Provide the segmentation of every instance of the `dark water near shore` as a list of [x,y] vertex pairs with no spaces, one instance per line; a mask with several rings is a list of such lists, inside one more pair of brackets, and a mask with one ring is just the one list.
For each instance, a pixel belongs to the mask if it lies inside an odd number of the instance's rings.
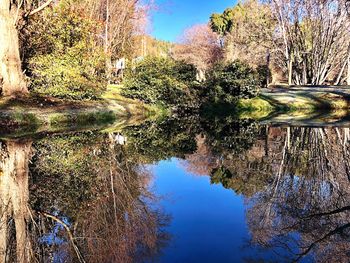
[[149,121],[136,125],[130,125],[118,131],[107,130],[71,131],[18,138],[2,138],[0,145],[0,262],[296,262],[348,262],[350,258],[350,128],[323,125],[315,127],[265,124],[250,120],[238,120],[232,117],[205,119],[192,116],[184,118],[170,118],[155,122]]

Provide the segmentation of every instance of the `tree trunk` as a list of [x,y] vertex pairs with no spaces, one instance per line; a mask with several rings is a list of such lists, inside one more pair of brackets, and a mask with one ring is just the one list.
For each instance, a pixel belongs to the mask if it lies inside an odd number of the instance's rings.
[[292,79],[293,73],[293,66],[292,57],[290,57],[290,60],[288,62],[288,84],[289,86],[292,85],[293,81]]
[[345,68],[348,63],[348,61],[346,61],[343,65],[334,84],[335,85],[339,85],[339,84],[342,79],[343,73]]
[[24,95],[28,93],[27,87],[21,67],[21,62],[20,57],[19,46],[18,31],[15,25],[16,15],[16,10],[10,10],[10,0],[0,0],[0,33],[1,37],[0,46],[0,82],[2,82],[2,91],[3,95],[8,96],[19,96]]
[[347,80],[347,85],[350,85],[350,57],[348,57],[347,65],[348,65]]
[[205,71],[201,69],[197,69],[196,78],[197,81],[202,83],[203,82],[207,79],[206,78]]
[[111,83],[112,73],[112,61],[111,55],[109,51],[110,51],[109,31],[110,30],[109,26],[110,22],[110,17],[109,0],[107,0],[106,3],[106,11],[105,16],[106,14],[105,27],[105,38],[104,49],[106,56],[106,71],[107,79],[109,84]]
[[267,51],[266,58],[266,66],[267,70],[266,79],[266,86],[268,89],[270,82],[270,64],[271,56],[269,48]]

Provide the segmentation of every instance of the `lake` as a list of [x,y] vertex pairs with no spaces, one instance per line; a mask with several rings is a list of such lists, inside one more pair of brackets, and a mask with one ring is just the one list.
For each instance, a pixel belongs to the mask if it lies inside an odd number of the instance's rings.
[[68,129],[57,132],[40,132],[23,135],[2,135],[0,142],[0,256],[2,262],[242,262],[348,262],[350,257],[350,126],[345,122],[328,123],[255,121],[250,119],[239,120],[231,116],[202,118],[198,116],[152,120],[127,125]]

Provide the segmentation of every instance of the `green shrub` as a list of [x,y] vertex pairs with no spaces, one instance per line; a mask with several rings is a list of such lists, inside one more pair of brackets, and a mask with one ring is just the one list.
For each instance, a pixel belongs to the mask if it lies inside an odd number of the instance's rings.
[[166,58],[148,57],[141,61],[137,62],[132,69],[127,72],[125,82],[124,81],[125,86],[121,94],[130,98],[135,98],[150,104],[160,104],[166,106],[183,105],[194,105],[196,96],[193,92],[196,78],[196,71],[194,67],[185,63]]
[[233,103],[237,102],[241,98],[252,98],[257,96],[259,92],[260,88],[260,83],[261,81],[257,72],[246,64],[238,61],[233,62],[228,64],[220,64],[215,66],[210,73],[207,82],[204,96],[207,96],[208,101],[222,102],[229,103]]
[[80,60],[84,59],[89,60],[85,55],[81,59],[76,55],[80,52],[74,48],[74,50],[69,50],[68,53],[60,55],[60,56],[56,53],[35,57],[31,62],[31,67],[33,78],[31,85],[32,90],[41,94],[50,95],[55,97],[78,100],[85,99],[95,99],[99,97],[106,87],[106,82],[104,78],[95,73],[95,65],[86,65],[89,64]]
[[81,100],[82,99],[96,99],[106,87],[105,58],[102,48],[97,46],[95,41],[97,29],[96,24],[85,16],[84,11],[77,8],[68,0],[62,2],[52,10],[46,11],[30,25],[31,37],[33,41],[26,49],[26,53],[29,72],[32,78],[31,89],[36,92],[43,94],[61,98]]

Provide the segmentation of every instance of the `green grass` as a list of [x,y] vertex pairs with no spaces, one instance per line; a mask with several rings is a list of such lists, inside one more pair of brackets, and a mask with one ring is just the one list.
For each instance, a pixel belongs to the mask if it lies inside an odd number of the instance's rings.
[[281,92],[271,93],[273,92],[263,93],[258,97],[251,99],[243,99],[239,100],[236,106],[236,111],[240,118],[246,118],[261,119],[268,118],[270,114],[277,112],[287,114],[291,117],[303,116],[324,110],[349,110],[349,103],[348,98],[337,94],[325,92],[320,92],[319,90],[315,90],[315,92],[305,92],[301,91],[293,92]]
[[264,99],[260,97],[255,97],[257,98],[247,99],[243,99],[239,100],[236,106],[236,111],[237,111],[240,118],[245,118],[260,119],[265,118],[271,114],[275,109],[275,108],[271,103]]
[[256,111],[273,110],[274,108],[274,106],[272,105],[266,100],[260,97],[255,97],[257,98],[247,99],[242,99],[238,101],[237,107],[239,110],[250,111]]
[[321,91],[315,88],[315,91],[310,91],[306,92],[301,90],[302,91],[295,91],[275,92],[277,93],[270,92],[264,93],[260,95],[260,98],[267,101],[275,108],[280,109],[284,109],[288,111],[303,110],[319,110],[342,109],[349,109],[349,97],[329,92]]
[[122,85],[108,85],[106,92],[102,96],[103,99],[107,101],[111,106],[115,105],[120,107],[124,107],[129,115],[143,115],[147,117],[152,117],[167,116],[170,114],[170,110],[161,105],[149,104],[143,103],[142,101],[133,99],[127,98],[121,95],[121,91],[123,87]]
[[157,105],[148,105],[138,101],[126,98],[120,95],[120,86],[112,85],[108,87],[107,91],[99,101],[82,101],[76,102],[68,101],[32,94],[28,96],[15,99],[7,97],[0,98],[0,109],[1,113],[0,124],[0,134],[19,136],[45,131],[54,131],[71,127],[76,128],[92,126],[103,126],[111,124],[117,120],[121,121],[126,118],[135,121],[147,118],[158,118],[169,114],[168,110]]

